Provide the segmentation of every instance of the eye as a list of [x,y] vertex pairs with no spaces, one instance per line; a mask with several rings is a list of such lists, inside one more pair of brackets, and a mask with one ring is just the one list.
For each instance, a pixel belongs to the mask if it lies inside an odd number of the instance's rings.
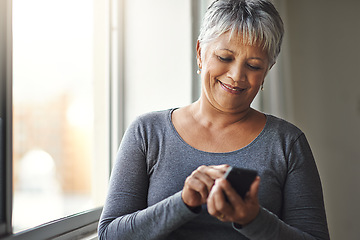
[[262,68],[261,67],[249,64],[247,64],[248,67],[253,70],[261,70]]
[[218,59],[223,62],[231,62],[232,60],[232,58],[226,57],[224,57],[218,56]]

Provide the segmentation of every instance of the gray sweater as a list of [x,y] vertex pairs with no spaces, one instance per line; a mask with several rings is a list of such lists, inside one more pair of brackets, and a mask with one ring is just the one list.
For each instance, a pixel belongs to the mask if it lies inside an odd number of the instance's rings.
[[[318,239],[329,239],[321,185],[316,165],[308,143],[303,133],[293,125],[272,115],[267,115],[267,121],[263,130],[255,140],[245,147],[233,152],[223,153],[213,153],[197,150],[186,143],[176,131],[171,121],[172,110],[149,113],[138,117],[127,130],[120,146],[116,161],[113,168],[107,197],[100,220],[98,229],[99,239],[181,239],[192,240],[247,239],[256,240],[264,239],[275,240]],[[202,165],[217,165],[224,164],[257,170],[261,179],[259,191],[259,199],[261,206],[260,212],[254,221],[242,228],[230,223],[224,223],[208,214],[205,204],[200,213],[195,213],[188,209],[182,200],[181,193],[185,180],[196,168]]]

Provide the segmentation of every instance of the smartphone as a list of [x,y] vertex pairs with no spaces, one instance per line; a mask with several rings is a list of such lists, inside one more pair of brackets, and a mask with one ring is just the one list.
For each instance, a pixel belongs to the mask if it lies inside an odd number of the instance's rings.
[[249,190],[251,185],[256,178],[258,174],[257,171],[249,169],[233,167],[231,165],[226,172],[224,176],[225,179],[230,182],[231,185],[242,198],[244,198],[246,194]]

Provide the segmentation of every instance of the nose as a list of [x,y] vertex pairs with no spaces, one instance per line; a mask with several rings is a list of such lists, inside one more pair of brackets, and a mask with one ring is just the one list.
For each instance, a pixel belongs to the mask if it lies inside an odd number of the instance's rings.
[[244,67],[242,65],[238,64],[234,65],[230,67],[228,74],[229,78],[230,78],[235,82],[245,81],[246,80],[246,76]]

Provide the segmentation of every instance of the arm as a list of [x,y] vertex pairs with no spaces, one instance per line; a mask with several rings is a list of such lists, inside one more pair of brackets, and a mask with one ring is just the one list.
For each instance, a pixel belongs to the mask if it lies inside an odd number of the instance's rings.
[[188,209],[181,199],[181,193],[179,192],[152,206],[147,206],[148,185],[149,183],[146,160],[146,149],[140,128],[137,124],[133,124],[127,131],[122,141],[111,176],[108,193],[107,197],[99,224],[99,239],[160,239],[187,221],[196,216],[193,212]]
[[283,207],[281,220],[275,215],[265,209],[261,209],[257,218],[250,224],[239,231],[251,239],[294,239],[306,239],[310,240],[321,239],[329,239],[326,217],[324,207],[321,183],[315,162],[309,145],[303,133],[293,145],[288,159],[288,176],[283,191]]
[[[213,206],[221,206],[216,209],[211,210],[215,216],[219,216],[220,212],[224,213],[226,221],[238,222],[238,224],[234,223],[234,228],[248,238],[253,240],[262,239],[274,239],[285,240],[290,239],[294,240],[301,239],[311,240],[320,239],[325,240],[329,238],[323,200],[321,183],[315,163],[310,148],[304,135],[301,135],[294,144],[288,158],[288,175],[283,190],[283,202],[281,219],[277,216],[264,208],[260,207],[257,216],[250,221],[248,217],[254,211],[256,211],[257,191],[256,182],[254,182],[248,195],[244,200],[240,198],[226,181],[220,180],[216,182],[213,190],[219,189],[219,193],[226,192],[232,204],[228,206],[214,203]],[[219,198],[223,198],[213,191],[210,195]],[[229,208],[235,209],[231,214]],[[241,228],[240,224],[246,225]]]

